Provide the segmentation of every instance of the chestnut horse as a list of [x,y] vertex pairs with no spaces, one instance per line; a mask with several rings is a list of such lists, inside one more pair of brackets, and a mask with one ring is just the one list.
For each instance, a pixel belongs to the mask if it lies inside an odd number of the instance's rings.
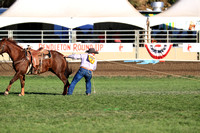
[[[0,42],[0,54],[6,53],[9,55],[13,62],[13,67],[16,72],[13,78],[11,79],[9,84],[5,92],[4,91],[4,95],[8,95],[11,87],[14,82],[19,79],[20,79],[21,87],[21,93],[18,95],[20,96],[24,96],[25,92],[24,90],[25,82],[25,76],[27,72],[30,68],[29,67],[31,64],[31,59],[29,58],[27,58],[27,54],[31,54],[26,52],[26,50],[17,45],[16,42],[10,39],[3,38]],[[67,93],[67,87],[69,86],[68,77],[72,72],[70,68],[69,70],[68,63],[62,54],[56,51],[50,50],[51,56],[52,57],[48,59],[44,59],[42,63],[42,70],[39,72],[42,73],[49,71],[53,72],[64,84],[64,88],[63,95],[66,95]]]

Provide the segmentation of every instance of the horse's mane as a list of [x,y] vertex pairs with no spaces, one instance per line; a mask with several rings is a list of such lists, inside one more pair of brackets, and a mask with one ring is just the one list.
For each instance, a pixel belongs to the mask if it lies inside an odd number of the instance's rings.
[[12,38],[4,38],[1,40],[5,41],[4,40],[9,42],[13,44],[19,48],[22,49],[19,45],[18,46],[16,41],[11,39]]

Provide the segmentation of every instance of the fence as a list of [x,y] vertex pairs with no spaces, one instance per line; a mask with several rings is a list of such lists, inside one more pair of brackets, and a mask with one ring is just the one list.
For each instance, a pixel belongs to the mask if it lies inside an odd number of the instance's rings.
[[[153,30],[149,31],[143,30],[1,30],[0,33],[0,38],[6,37],[7,38],[13,38],[16,42],[21,43],[104,43],[104,45],[111,43],[131,43],[133,47],[133,53],[121,54],[117,54],[120,56],[116,58],[112,57],[112,59],[151,59],[148,55],[143,48],[145,43],[150,43],[154,42],[163,43],[172,43],[174,48],[179,48],[181,48],[183,43],[196,43],[200,42],[199,40],[200,36],[199,31],[179,30]],[[173,59],[180,60],[179,56],[183,55],[178,53],[176,49],[174,53],[169,59]],[[192,55],[192,61],[200,58],[196,57],[200,55]],[[113,56],[116,56],[116,52],[111,54],[113,54]],[[191,58],[186,58],[190,60],[191,60]],[[191,55],[186,55],[189,56]]]
[[149,42],[155,42],[174,43],[178,43],[176,44],[188,42],[191,43],[199,42],[199,31],[179,30],[155,30],[151,31],[139,30],[34,30],[12,30],[6,31],[8,30],[3,30],[1,31],[0,32],[0,38],[6,37],[10,37],[17,41],[17,42],[24,43],[66,43],[73,42],[71,43],[80,42],[85,43],[89,42],[100,43],[98,42],[105,43],[112,43],[116,42],[127,43],[133,43],[137,45],[137,43],[142,44]]

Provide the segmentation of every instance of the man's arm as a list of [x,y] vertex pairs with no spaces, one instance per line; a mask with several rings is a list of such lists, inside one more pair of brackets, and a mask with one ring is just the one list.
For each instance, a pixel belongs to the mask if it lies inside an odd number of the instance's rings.
[[81,54],[71,54],[73,55],[69,55],[63,56],[67,58],[77,59],[81,59]]

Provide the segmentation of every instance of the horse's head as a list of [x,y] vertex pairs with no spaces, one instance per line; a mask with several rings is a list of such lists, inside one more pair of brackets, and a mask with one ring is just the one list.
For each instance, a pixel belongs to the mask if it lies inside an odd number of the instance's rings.
[[0,54],[3,54],[6,50],[7,38],[3,38],[0,42]]

